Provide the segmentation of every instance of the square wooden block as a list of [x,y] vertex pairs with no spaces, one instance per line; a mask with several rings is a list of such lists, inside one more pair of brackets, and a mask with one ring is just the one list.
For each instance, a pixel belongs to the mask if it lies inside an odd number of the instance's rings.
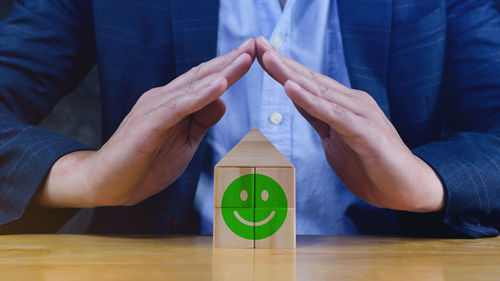
[[[248,218],[249,221],[253,221],[254,208],[214,208],[213,235],[213,245],[217,248],[254,248],[254,227],[246,225],[240,221],[244,217]],[[235,231],[231,230],[228,226],[228,224],[236,227]],[[225,221],[223,216],[226,216],[227,222]]]
[[[255,227],[255,248],[296,248],[296,221],[295,208],[280,209],[278,208],[274,209],[270,208],[257,208],[255,209],[257,220],[259,220],[259,212],[261,217],[268,213],[271,215],[273,211],[275,212],[272,218],[265,224]],[[278,224],[282,221],[278,219],[284,212],[286,212],[285,220],[281,226]],[[259,238],[265,236],[277,228],[279,228],[273,234],[265,238]],[[274,216],[278,216],[275,219]]]
[[255,126],[245,137],[218,162],[214,170],[214,247],[229,248],[295,248],[295,168],[263,134]]
[[[215,187],[214,194],[214,208],[221,208],[222,199],[225,191],[231,183],[242,176],[256,173],[255,169],[246,167],[215,167],[214,186]],[[245,178],[245,179],[235,183],[237,186],[235,191],[237,191],[228,202],[229,203],[226,207],[231,207],[252,208],[254,205],[254,176],[250,176]],[[240,193],[243,189],[246,195]]]
[[[261,174],[267,176],[271,178],[279,184],[283,190],[286,196],[287,200],[287,208],[295,208],[295,167],[258,167],[254,170],[256,174]],[[268,193],[267,195],[262,193],[266,188],[266,184],[258,177],[256,177],[255,182],[255,208],[266,207],[285,207],[281,205],[275,205],[277,206],[266,204],[263,200],[268,196],[272,196],[274,194]],[[269,197],[267,197],[267,199],[272,199]]]

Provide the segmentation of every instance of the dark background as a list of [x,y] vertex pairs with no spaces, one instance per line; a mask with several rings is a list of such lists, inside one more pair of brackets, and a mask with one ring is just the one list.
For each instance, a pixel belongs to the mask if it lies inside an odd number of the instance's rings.
[[[62,99],[53,110],[53,112],[43,120],[40,126],[73,138],[92,147],[99,147],[101,143],[101,117],[99,88],[98,77],[98,71],[95,67],[83,82],[73,92]],[[7,15],[12,7],[13,0],[0,0],[0,19]]]
[[[101,144],[101,117],[100,94],[98,70],[95,66],[82,83],[71,93],[63,98],[54,108],[51,114],[46,117],[40,124],[41,127],[51,130],[75,139],[92,147],[98,148]],[[93,209],[83,209],[58,232],[63,233],[85,233],[89,225],[93,213]],[[0,19],[7,15],[12,7],[13,0],[0,0]]]
[[[44,119],[40,125],[45,128],[62,134],[77,140],[93,147],[98,148],[101,144],[101,121],[100,92],[97,67],[95,67],[78,87],[71,93],[62,99],[54,108],[51,114]],[[92,209],[86,209],[81,211],[62,228],[61,233],[84,233],[88,227],[93,211]],[[7,15],[12,7],[13,0],[0,0],[0,19]],[[497,8],[500,10],[500,0],[495,0]]]

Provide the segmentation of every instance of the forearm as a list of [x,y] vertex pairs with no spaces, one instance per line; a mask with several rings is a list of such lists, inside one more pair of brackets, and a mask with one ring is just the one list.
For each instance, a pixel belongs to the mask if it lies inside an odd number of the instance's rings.
[[439,174],[445,188],[446,200],[443,211],[444,223],[461,236],[476,237],[496,236],[500,227],[500,219],[499,214],[500,206],[497,199],[500,198],[500,184],[499,161],[500,157],[499,138],[493,134],[472,132],[467,132],[454,135],[446,141],[434,142],[412,149],[412,151],[432,167]]
[[33,203],[41,207],[64,208],[81,208],[96,207],[94,199],[90,192],[86,177],[87,171],[87,167],[86,163],[95,152],[90,150],[83,150],[70,153],[58,159],[51,168],[38,192],[33,199]]
[[35,206],[34,197],[41,188],[45,179],[54,163],[65,155],[90,148],[63,136],[38,127],[29,125],[18,119],[0,103],[0,199],[2,203],[0,207],[0,223],[2,230],[4,225],[10,222],[17,221],[16,225],[22,225],[21,229],[26,229],[26,233],[33,226],[30,222],[34,220],[32,214],[25,214],[26,210]]
[[152,89],[142,95],[110,139],[97,151],[81,151],[66,155],[57,160],[48,173],[35,199],[35,203],[45,207],[70,207],[74,208],[108,206],[127,206],[134,205],[158,193],[175,181],[188,165],[207,129],[214,125],[225,113],[225,104],[219,97],[234,83],[247,72],[253,62],[255,45],[253,39],[249,39],[231,52],[205,63],[203,67],[196,67],[165,86]]
[[426,163],[415,155],[413,155],[416,163],[415,166],[417,170],[414,178],[411,183],[411,188],[415,193],[413,198],[415,198],[409,206],[407,211],[416,212],[436,212],[442,210],[445,203],[445,196],[444,187],[437,173]]

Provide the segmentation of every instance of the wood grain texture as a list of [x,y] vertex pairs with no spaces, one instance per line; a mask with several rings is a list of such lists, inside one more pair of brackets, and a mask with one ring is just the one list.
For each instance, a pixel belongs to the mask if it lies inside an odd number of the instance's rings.
[[0,280],[60,281],[107,280],[136,281],[163,280],[334,280],[441,281],[500,280],[500,238],[471,240],[447,239],[428,239],[352,236],[297,236],[297,249],[213,249],[211,236],[164,237],[158,236],[138,236],[120,237],[77,235],[10,235],[0,237]]
[[[295,248],[295,168],[272,144],[255,126],[214,168],[214,224],[213,228],[214,238],[214,247],[233,248],[246,248],[250,246],[250,242],[238,237],[225,224],[220,207],[249,208],[268,208],[275,207],[285,210],[281,214],[288,214],[283,225],[273,236],[262,239],[258,242],[259,248]],[[244,178],[232,184],[237,190],[241,190],[241,201],[238,194],[232,194],[233,187],[226,192],[229,185],[236,179],[244,175],[256,173],[265,175],[273,179],[280,185],[285,194],[287,202],[283,200],[279,201],[267,200],[274,195],[263,186],[270,185],[282,194],[276,184],[265,177],[257,178],[252,178],[251,184],[261,181],[262,201],[261,194],[255,194],[256,186],[254,185],[251,191],[244,193],[250,183]],[[222,200],[224,193],[228,193],[224,199],[224,206],[222,206]],[[260,227],[261,234],[265,232],[264,227]],[[273,198],[283,198],[282,195]],[[236,200],[227,200],[230,198],[236,198]],[[252,246],[258,245],[256,241]],[[256,201],[261,202],[260,206]]]
[[254,240],[249,240],[238,236],[230,230],[224,221],[221,210],[223,208],[214,208],[213,232],[214,234],[213,247],[218,248],[254,248]]
[[[286,218],[283,224],[276,233],[269,237],[259,240],[255,240],[255,248],[275,248],[292,249],[296,247],[296,219],[295,208],[288,208]],[[259,231],[259,227],[255,227],[255,233],[257,237]]]
[[[295,208],[296,203],[295,168],[291,167],[292,168],[280,167],[281,168],[273,167],[258,167],[255,169],[255,173],[265,175],[270,177],[276,181],[280,185],[284,192],[287,198],[287,204],[288,208]],[[258,179],[256,184],[259,184]],[[259,197],[259,194],[254,195]]]
[[[221,203],[223,195],[227,188],[233,181],[241,176],[248,174],[255,174],[255,168],[243,167],[215,167],[214,172],[214,207],[221,207]],[[253,196],[253,192],[250,194]],[[253,204],[253,197],[252,201]]]
[[255,126],[235,147],[228,152],[224,158],[220,160],[216,167],[294,167],[279,151]]

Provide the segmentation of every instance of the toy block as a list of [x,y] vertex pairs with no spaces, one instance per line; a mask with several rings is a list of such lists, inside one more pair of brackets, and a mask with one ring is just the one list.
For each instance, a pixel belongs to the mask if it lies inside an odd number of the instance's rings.
[[[267,176],[263,177],[259,176],[255,177],[255,208],[277,207],[282,208],[295,208],[295,168],[291,167],[280,167],[276,168],[272,167],[256,167],[255,172],[257,174]],[[271,192],[269,191],[274,187],[275,190],[274,194],[283,190],[285,196],[275,197],[270,196]],[[278,200],[281,198],[286,198],[286,205]]]
[[230,185],[231,185],[231,189],[226,196],[224,202],[226,207],[253,208],[254,204],[254,177],[255,169],[246,167],[216,167],[214,179],[215,186],[214,195],[214,207],[222,207],[223,196]]
[[254,208],[214,208],[213,235],[213,246],[216,248],[254,248],[254,229],[253,224],[248,225],[240,223],[239,219],[246,218],[247,221],[254,221]]
[[215,167],[214,172],[214,220],[213,235],[214,247],[233,248],[267,247],[272,248],[295,248],[295,168],[258,129],[254,128],[233,148],[229,151]]
[[255,227],[255,248],[296,248],[296,221],[295,208],[255,208],[255,219],[258,221],[260,217],[267,215],[266,219],[270,220],[266,223]]
[[255,127],[250,130],[248,134],[242,138],[242,140],[221,159],[215,167],[294,167],[265,136]]

